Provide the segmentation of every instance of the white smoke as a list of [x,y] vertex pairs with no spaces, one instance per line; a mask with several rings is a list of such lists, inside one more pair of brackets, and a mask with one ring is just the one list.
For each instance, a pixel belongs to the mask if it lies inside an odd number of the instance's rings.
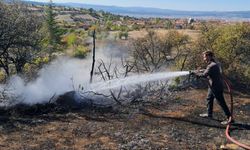
[[[88,85],[89,79],[89,68],[90,62],[85,60],[74,59],[66,57],[60,57],[39,71],[38,78],[34,81],[27,83],[25,83],[23,79],[18,76],[13,76],[5,87],[10,97],[18,97],[17,102],[22,102],[28,104],[33,104],[46,102],[55,95],[60,95],[66,92],[74,90],[80,85],[78,84]],[[4,84],[1,88],[3,89]]]
[[[83,60],[79,59],[62,56],[53,61],[47,65],[38,72],[38,78],[32,82],[26,83],[24,81],[21,77],[17,76],[11,77],[9,81],[6,85],[0,85],[0,92],[5,94],[2,94],[0,105],[9,105],[13,100],[15,105],[17,103],[34,104],[47,102],[54,96],[58,96],[70,91],[78,90],[80,84],[84,88],[88,89],[90,78],[90,73],[92,62],[92,56],[91,52],[88,57]],[[107,63],[110,61],[111,57],[113,62],[116,63],[120,61],[121,57],[124,57],[125,53],[119,55],[119,45],[108,44],[106,45],[98,45],[98,48],[96,50],[96,67],[100,59]],[[95,78],[94,81],[98,82],[99,80]]]

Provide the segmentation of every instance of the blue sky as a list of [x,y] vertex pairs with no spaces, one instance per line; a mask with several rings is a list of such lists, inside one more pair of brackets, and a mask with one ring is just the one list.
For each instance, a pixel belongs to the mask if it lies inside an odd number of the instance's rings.
[[[189,10],[194,11],[192,10],[205,11],[241,11],[250,10],[250,0],[54,0],[52,1],[56,3],[61,2],[61,3],[66,2],[72,2],[90,4],[106,5],[125,6],[123,7],[130,6],[151,7],[158,8],[170,9],[179,10]],[[35,1],[40,1],[47,2],[50,0],[32,0]]]

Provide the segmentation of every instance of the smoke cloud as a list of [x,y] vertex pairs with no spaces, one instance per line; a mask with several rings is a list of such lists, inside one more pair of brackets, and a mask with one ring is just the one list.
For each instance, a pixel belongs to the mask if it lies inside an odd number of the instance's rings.
[[74,59],[66,57],[60,57],[51,63],[40,70],[38,74],[38,78],[34,81],[27,83],[26,84],[21,77],[17,76],[13,76],[9,81],[7,85],[1,85],[3,91],[4,87],[9,97],[12,98],[16,98],[17,102],[22,102],[28,104],[33,104],[46,102],[51,99],[55,95],[60,95],[66,92],[74,90],[80,85],[78,84],[88,85],[89,79],[89,70],[88,70],[90,62],[85,60]]
[[[32,82],[26,83],[24,81],[21,77],[17,76],[11,77],[6,85],[0,85],[0,92],[5,94],[2,94],[2,102],[0,102],[0,105],[4,106],[9,105],[13,100],[15,105],[17,103],[34,104],[48,102],[53,96],[57,96],[73,90],[78,90],[79,86],[80,85],[87,89],[88,89],[90,77],[90,72],[92,61],[92,56],[91,52],[88,57],[83,60],[62,56],[53,61],[47,65],[38,72],[38,78]],[[116,45],[113,43],[110,44],[108,43],[106,44],[98,45],[96,52],[96,65],[100,59],[105,62],[109,62],[111,57],[113,62],[116,63],[120,61],[121,57],[126,57],[126,52],[123,47],[123,53],[119,53],[121,45]],[[99,82],[98,78],[94,78],[94,82]]]

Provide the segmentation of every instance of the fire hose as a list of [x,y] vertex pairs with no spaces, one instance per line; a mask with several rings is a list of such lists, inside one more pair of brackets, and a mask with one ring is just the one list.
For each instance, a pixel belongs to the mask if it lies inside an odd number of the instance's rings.
[[241,147],[245,149],[250,150],[250,146],[244,144],[234,139],[230,136],[230,129],[233,118],[233,100],[232,87],[228,80],[225,77],[223,78],[228,90],[228,93],[229,91],[231,102],[230,100],[231,106],[230,104],[231,108],[230,106],[231,113],[231,117],[229,117],[229,123],[227,125],[225,133],[228,140]]
[[[226,77],[223,77],[223,80],[226,86],[230,96],[230,106],[231,116],[229,118],[225,133],[226,134],[226,138],[233,143],[245,149],[250,150],[250,146],[246,145],[242,143],[241,143],[230,136],[230,128],[232,123],[233,117],[233,100],[232,87],[230,83],[229,82]],[[192,71],[190,71],[190,75],[194,75],[194,72]],[[211,86],[208,81],[208,85],[211,89]],[[190,80],[190,77],[189,78]]]

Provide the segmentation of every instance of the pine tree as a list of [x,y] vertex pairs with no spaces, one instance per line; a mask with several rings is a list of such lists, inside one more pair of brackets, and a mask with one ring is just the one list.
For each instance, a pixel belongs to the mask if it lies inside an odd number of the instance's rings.
[[53,48],[52,52],[53,51],[56,49],[58,44],[60,44],[61,39],[60,36],[61,36],[60,33],[59,27],[58,27],[56,22],[55,19],[55,14],[53,12],[53,4],[52,0],[50,0],[49,4],[46,10],[46,23],[48,34],[47,39],[49,47],[52,47]]

